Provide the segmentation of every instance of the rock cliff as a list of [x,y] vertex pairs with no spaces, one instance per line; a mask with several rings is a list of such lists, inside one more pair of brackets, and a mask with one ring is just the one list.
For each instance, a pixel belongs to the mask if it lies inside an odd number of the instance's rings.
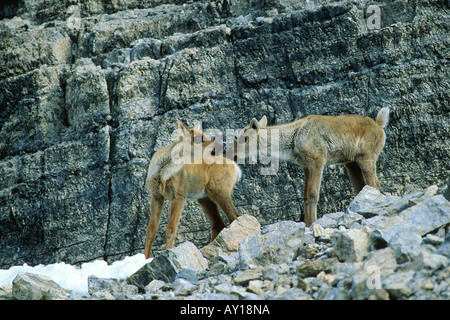
[[[119,1],[99,0],[11,0],[0,7],[0,268],[25,263],[32,264],[58,262],[78,263],[102,257],[109,261],[143,250],[146,226],[149,218],[149,195],[144,185],[147,166],[154,151],[170,141],[177,121],[182,120],[191,125],[200,120],[204,129],[237,129],[246,125],[252,117],[267,116],[270,124],[283,123],[311,114],[336,114],[353,113],[374,117],[381,106],[392,110],[387,132],[387,142],[378,164],[382,192],[395,196],[434,184],[443,187],[449,176],[450,125],[449,114],[450,67],[450,9],[447,1],[366,1],[218,0],[214,1],[142,0]],[[277,175],[261,176],[258,165],[242,165],[244,175],[233,196],[240,213],[254,215],[263,226],[284,220],[302,221],[303,170],[293,164],[282,164]],[[350,183],[342,166],[330,166],[325,169],[319,203],[319,215],[345,210],[353,197]],[[201,247],[209,241],[209,227],[195,203],[185,207],[179,230],[178,242],[190,241]],[[164,214],[155,247],[161,246],[168,214]]]

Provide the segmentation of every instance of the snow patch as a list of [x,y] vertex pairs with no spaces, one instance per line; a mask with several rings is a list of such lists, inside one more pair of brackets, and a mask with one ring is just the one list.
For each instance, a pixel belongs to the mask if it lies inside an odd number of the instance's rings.
[[109,265],[104,260],[98,260],[87,263],[83,263],[80,268],[63,262],[47,265],[38,265],[33,267],[26,264],[19,266],[14,266],[8,269],[0,269],[0,287],[4,285],[11,285],[18,273],[23,272],[49,276],[57,283],[65,289],[87,294],[88,290],[88,284],[87,280],[89,276],[94,275],[101,278],[108,278],[121,279],[130,276],[151,260],[145,260],[144,254],[135,254],[137,255],[125,257],[123,260],[117,261]]

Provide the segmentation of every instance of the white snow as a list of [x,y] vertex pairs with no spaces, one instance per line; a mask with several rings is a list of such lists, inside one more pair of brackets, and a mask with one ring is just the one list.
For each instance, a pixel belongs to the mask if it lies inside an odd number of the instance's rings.
[[83,294],[88,294],[88,285],[87,278],[92,275],[103,278],[113,278],[118,279],[125,278],[131,275],[141,268],[145,264],[152,260],[145,260],[144,254],[135,254],[137,255],[125,257],[123,260],[117,261],[109,265],[104,260],[98,260],[87,263],[83,263],[80,268],[63,262],[47,265],[41,264],[33,267],[26,264],[19,266],[14,266],[8,269],[0,269],[0,287],[4,285],[12,285],[12,282],[19,272],[27,272],[42,275],[46,275],[50,277],[57,283],[66,289]]

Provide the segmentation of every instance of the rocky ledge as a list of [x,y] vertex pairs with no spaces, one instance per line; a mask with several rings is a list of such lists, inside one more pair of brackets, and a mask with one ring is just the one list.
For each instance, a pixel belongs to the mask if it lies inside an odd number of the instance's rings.
[[261,227],[256,218],[250,215],[243,215],[222,231],[212,243],[200,249],[188,241],[172,249],[161,252],[135,273],[126,279],[108,279],[91,276],[88,280],[90,294],[82,295],[65,290],[49,278],[25,273],[19,273],[12,285],[0,288],[0,298],[7,299],[185,299],[365,299],[450,299],[449,269],[450,245],[450,202],[446,199],[448,190],[440,190],[435,186],[400,197],[381,194],[377,189],[366,186],[350,204],[345,212],[326,213],[309,228],[302,222],[284,221]]

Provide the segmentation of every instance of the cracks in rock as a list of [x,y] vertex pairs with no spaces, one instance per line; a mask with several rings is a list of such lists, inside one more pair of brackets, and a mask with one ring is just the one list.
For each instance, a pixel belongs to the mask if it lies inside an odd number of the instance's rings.
[[236,50],[235,40],[233,35],[233,31],[231,30],[229,37],[233,53],[232,60],[233,58],[234,71],[236,91],[236,98],[239,103],[240,106],[242,106],[242,92],[240,83],[242,82],[242,78],[241,80],[239,74],[237,57]]
[[61,88],[62,94],[62,110],[63,108],[62,121],[64,127],[69,128],[70,126],[68,113],[68,109],[66,99],[67,77],[68,79],[67,70],[63,70],[65,71],[63,73],[59,75],[59,84]]
[[[174,60],[170,58],[167,58],[160,62],[163,66],[161,70],[161,66],[158,71],[159,78],[158,89],[158,103],[157,110],[158,110],[157,114],[162,113],[160,112],[165,112],[164,110],[166,95],[168,87],[168,83],[170,78],[171,73],[170,73],[172,68],[174,64]],[[165,80],[164,78],[165,75]]]
[[107,215],[108,213],[106,224],[105,240],[103,248],[103,258],[106,262],[108,256],[107,251],[108,241],[109,235],[109,231],[111,216],[112,195],[112,174],[110,169],[109,175],[110,175],[109,179],[108,190],[108,210]]
[[110,73],[105,74],[106,85],[107,85],[109,108],[109,114],[107,124],[108,128],[109,140],[109,150],[107,166],[109,179],[108,184],[108,202],[107,215],[105,235],[105,239],[103,247],[103,258],[106,262],[108,255],[107,253],[109,236],[111,217],[112,195],[113,191],[112,184],[113,172],[112,172],[115,147],[114,136],[112,131],[114,115],[114,107],[117,103],[117,90],[118,74],[114,70]]
[[[304,204],[302,200],[303,198],[303,193],[301,189],[298,189],[305,185],[304,184],[304,177],[302,180],[302,177],[297,174],[293,176],[293,171],[292,164],[290,164],[286,166],[287,173],[290,178],[292,186],[296,195],[296,197],[295,198],[299,208],[300,216],[296,217],[298,220],[296,221],[304,221]],[[300,183],[303,182],[302,184]]]

